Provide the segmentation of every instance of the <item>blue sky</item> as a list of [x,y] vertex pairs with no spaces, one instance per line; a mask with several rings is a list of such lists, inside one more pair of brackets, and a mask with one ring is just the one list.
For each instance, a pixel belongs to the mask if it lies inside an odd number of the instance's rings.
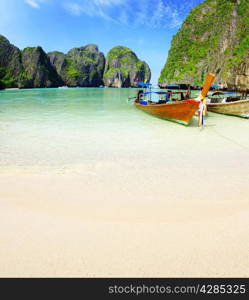
[[204,0],[90,0],[0,0],[0,33],[8,38],[10,42],[22,49],[28,46],[34,46],[41,45],[46,52],[56,50],[65,52],[74,47],[83,46],[90,43],[94,43],[98,45],[100,50],[106,54],[113,46],[122,45],[131,48],[137,55],[141,59],[145,60],[149,65],[152,71],[152,82],[156,83],[161,70],[165,62],[172,37],[178,30],[186,16],[192,8]]

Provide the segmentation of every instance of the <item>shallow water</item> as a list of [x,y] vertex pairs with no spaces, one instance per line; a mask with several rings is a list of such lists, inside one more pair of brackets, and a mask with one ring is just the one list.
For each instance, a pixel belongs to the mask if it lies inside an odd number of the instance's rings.
[[[247,139],[249,120],[214,114],[210,114],[206,121],[206,127],[200,130],[197,126],[196,116],[188,127],[153,117],[138,110],[133,106],[132,101],[128,102],[127,98],[136,95],[136,89],[88,88],[70,88],[66,89],[37,89],[0,91],[0,165],[62,165],[101,161],[118,162],[122,161],[153,165],[158,159],[167,161],[168,165],[172,163],[172,158],[181,155],[182,158],[191,159],[190,154],[195,155],[199,147],[213,147],[214,143],[218,143],[216,153],[223,150],[227,142],[236,143],[245,149],[249,146]],[[197,142],[197,148],[186,151],[185,147],[191,147]],[[231,132],[226,135],[228,127]],[[229,152],[229,147],[224,150]],[[239,134],[235,133],[237,128]]]
[[[63,164],[84,162],[86,160],[116,158],[132,150],[139,140],[143,142],[153,137],[154,126],[162,126],[161,122],[136,110],[133,106],[131,101],[127,102],[128,97],[133,97],[137,92],[133,89],[125,89],[78,88],[74,89],[38,89],[1,91],[0,96],[0,126],[1,138],[0,150],[1,156],[0,160],[1,164]],[[171,123],[163,123],[163,126],[174,127]]]

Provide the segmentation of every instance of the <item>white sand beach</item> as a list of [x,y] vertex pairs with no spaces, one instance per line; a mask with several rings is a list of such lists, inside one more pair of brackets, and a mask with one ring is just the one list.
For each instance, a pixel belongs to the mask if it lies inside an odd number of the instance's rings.
[[98,152],[114,149],[112,156],[105,158],[87,159],[82,163],[51,166],[42,165],[2,166],[0,174],[0,242],[0,277],[11,277],[147,277],[249,277],[249,124],[249,120],[219,115],[210,114],[204,128],[186,127],[177,124],[167,127],[153,133],[153,127],[163,121],[153,118],[146,124],[147,138],[137,135],[138,129],[128,138],[126,135],[110,139]]

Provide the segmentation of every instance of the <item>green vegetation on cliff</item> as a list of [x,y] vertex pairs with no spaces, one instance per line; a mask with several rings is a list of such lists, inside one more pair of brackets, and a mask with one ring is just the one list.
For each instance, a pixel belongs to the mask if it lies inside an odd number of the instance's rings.
[[102,79],[103,74],[105,65],[105,58],[103,53],[99,52],[97,45],[93,44],[90,44],[85,46],[71,49],[67,54],[62,53],[56,51],[48,53],[49,58],[52,65],[53,65],[65,84],[69,86],[98,86],[103,84]]
[[44,87],[55,87],[61,84],[61,80],[58,75],[56,71],[51,64],[49,59],[47,55],[40,46],[36,47],[29,47],[25,48],[22,52],[22,62],[25,72],[30,80],[30,86],[39,88]]
[[77,68],[77,67],[72,58],[66,57],[65,60],[65,72],[67,76],[68,81],[78,81],[80,75],[80,71]]
[[139,60],[134,52],[130,49],[126,47],[122,46],[116,46],[109,51],[107,55],[107,61],[104,75],[104,79],[105,85],[110,86],[136,86],[136,81],[143,81],[150,82],[151,73],[148,65],[143,61]]
[[243,87],[243,82],[248,79],[241,77],[236,79],[236,76],[243,76],[246,74],[241,74],[241,66],[248,60],[249,46],[249,0],[206,0],[194,8],[187,17],[178,33],[173,37],[167,61],[161,72],[159,83],[170,83],[174,82],[183,83],[191,83],[202,84],[205,74],[209,71],[213,72],[217,75],[216,80],[220,81],[226,86],[232,86],[239,82]]
[[21,76],[25,77],[25,73],[22,66],[21,57],[21,52],[18,48],[11,44],[10,43],[4,36],[0,35],[0,84],[1,88],[5,88],[18,87],[19,83],[19,77]]
[[135,53],[130,49],[126,47],[122,46],[116,46],[109,51],[107,55],[107,59],[110,61],[114,60],[112,59],[117,59],[120,63],[129,65],[136,64],[136,63],[138,60],[138,59]]

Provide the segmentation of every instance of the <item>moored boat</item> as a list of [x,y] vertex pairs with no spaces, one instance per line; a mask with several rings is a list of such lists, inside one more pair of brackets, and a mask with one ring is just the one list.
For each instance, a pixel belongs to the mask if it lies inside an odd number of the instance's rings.
[[185,100],[181,101],[176,101],[168,103],[162,104],[148,104],[146,105],[138,103],[140,102],[135,102],[135,106],[140,109],[147,113],[148,113],[160,118],[174,121],[187,125],[189,124],[199,106],[199,102],[194,100]]
[[243,95],[238,95],[238,93],[222,92],[220,92],[217,96],[217,93],[210,97],[208,104],[207,102],[208,111],[224,114],[236,116],[249,118],[249,99],[244,99]]
[[237,100],[232,102],[216,103],[207,103],[208,111],[212,111],[212,112],[236,116],[249,118],[249,99],[245,99],[247,100]]
[[[165,98],[163,101],[162,99],[157,102],[151,101],[151,95],[153,92],[144,92],[141,90],[139,91],[134,103],[136,107],[145,112],[153,115],[160,118],[178,122],[188,126],[203,99],[205,98],[212,83],[214,79],[214,74],[208,74],[199,97],[196,99],[186,99],[183,92],[154,92],[155,93],[161,95],[165,94]],[[180,93],[181,97],[181,100],[175,101],[170,100],[170,96],[174,93]],[[145,101],[143,98],[143,95],[150,95],[150,100]],[[186,92],[186,95],[189,96],[189,92]]]

